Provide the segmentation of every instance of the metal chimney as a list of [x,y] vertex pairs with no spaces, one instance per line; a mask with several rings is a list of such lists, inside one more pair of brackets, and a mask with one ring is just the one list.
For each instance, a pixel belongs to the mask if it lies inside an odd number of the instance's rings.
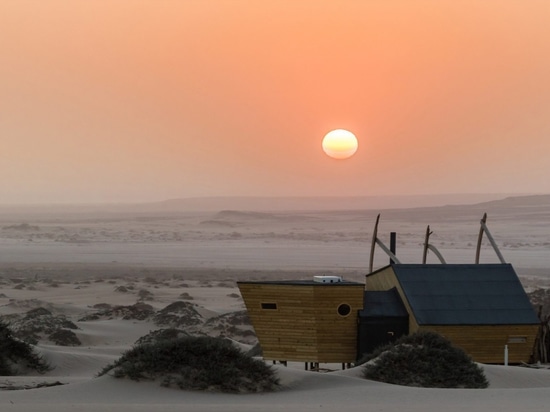
[[[390,235],[390,250],[395,256],[396,254],[396,232],[391,232]],[[394,264],[395,263],[393,259],[390,256],[390,264]]]

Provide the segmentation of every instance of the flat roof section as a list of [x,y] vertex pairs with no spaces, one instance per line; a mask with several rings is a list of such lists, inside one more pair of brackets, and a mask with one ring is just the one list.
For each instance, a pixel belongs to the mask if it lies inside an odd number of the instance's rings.
[[350,286],[361,286],[365,287],[363,283],[347,281],[344,280],[340,282],[326,283],[313,281],[313,280],[278,280],[274,281],[238,281],[237,284],[254,284],[277,285],[291,285],[312,286],[327,287]]

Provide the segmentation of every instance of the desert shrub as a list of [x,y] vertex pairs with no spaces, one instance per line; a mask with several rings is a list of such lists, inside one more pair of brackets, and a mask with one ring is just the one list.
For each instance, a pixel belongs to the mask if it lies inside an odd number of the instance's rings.
[[482,370],[463,350],[452,345],[449,341],[438,334],[431,332],[420,332],[412,335],[405,336],[386,346],[379,348],[373,353],[366,356],[362,361],[368,362],[364,365],[363,373],[365,378],[394,384],[409,386],[439,388],[488,388],[488,382]]
[[179,299],[186,300],[191,300],[195,299],[189,294],[190,293],[184,292],[179,295]]
[[158,329],[150,332],[146,335],[139,338],[135,343],[136,345],[149,344],[154,344],[160,341],[164,341],[174,339],[191,336],[190,334],[183,330],[175,328],[165,328],[161,329]]
[[177,339],[157,340],[152,343],[137,345],[125,353],[113,364],[107,366],[99,374],[100,376],[112,371],[113,375],[118,378],[128,377],[134,380],[147,379],[160,379],[162,386],[175,386],[182,389],[203,390],[227,392],[258,392],[274,390],[278,387],[278,381],[273,370],[263,362],[249,357],[226,340],[208,337],[182,337]]
[[189,302],[181,301],[177,301],[170,304],[156,313],[153,318],[153,321],[158,325],[178,328],[179,327],[184,327],[188,328],[202,324],[204,321],[202,316],[198,310],[198,306]]
[[50,365],[40,356],[33,351],[31,345],[18,339],[14,338],[8,324],[0,320],[0,375],[5,376],[15,375],[28,370],[33,370],[39,373],[44,373],[51,369]]
[[65,329],[58,329],[51,333],[48,337],[48,339],[57,345],[62,346],[80,346],[81,342],[78,338],[76,334],[71,330]]
[[138,291],[138,300],[141,301],[147,300],[150,301],[154,299],[154,294],[151,292],[145,289],[142,289]]
[[[39,307],[27,311],[24,317],[11,322],[10,326],[13,336],[34,346],[46,336],[55,336],[56,333],[63,334],[59,330],[70,329],[78,329],[77,325],[70,321],[63,315],[54,316],[51,311],[43,307]],[[56,339],[49,339],[57,344]],[[76,339],[75,333],[71,332]]]
[[116,306],[112,306],[108,304],[103,304],[95,305],[93,309],[100,309],[95,313],[88,314],[77,320],[80,321],[90,321],[105,318],[109,319],[116,318],[121,318],[124,320],[148,320],[155,312],[154,307],[143,302],[138,302],[133,305],[125,306],[120,305]]

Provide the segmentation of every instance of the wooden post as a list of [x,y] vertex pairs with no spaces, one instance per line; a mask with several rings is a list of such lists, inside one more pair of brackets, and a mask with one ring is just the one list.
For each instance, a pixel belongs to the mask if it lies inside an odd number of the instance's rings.
[[376,220],[374,229],[373,234],[370,253],[369,269],[369,273],[373,273],[373,267],[374,259],[375,247],[377,239],[378,223],[379,225],[380,214],[378,214]]
[[479,264],[480,258],[480,254],[481,246],[484,230],[484,224],[486,223],[487,217],[487,213],[484,213],[480,223],[481,223],[480,230],[478,236],[478,240],[476,250],[475,264]]
[[427,260],[428,248],[429,242],[429,238],[430,236],[433,232],[430,231],[430,226],[428,225],[426,230],[425,239],[424,245],[423,254],[422,264],[426,264]]
[[430,229],[429,224],[427,227],[425,239],[423,255],[423,259],[422,263],[426,265],[428,249],[429,250],[431,250],[436,256],[440,261],[442,264],[446,264],[445,260],[441,254],[435,246],[429,243],[429,238],[432,233],[433,233]]
[[506,262],[499,249],[495,241],[486,224],[487,218],[487,213],[484,213],[483,217],[480,222],[480,229],[476,251],[476,259],[474,263],[479,264],[482,239],[484,233],[486,233],[487,237],[491,244],[501,263],[505,264]]

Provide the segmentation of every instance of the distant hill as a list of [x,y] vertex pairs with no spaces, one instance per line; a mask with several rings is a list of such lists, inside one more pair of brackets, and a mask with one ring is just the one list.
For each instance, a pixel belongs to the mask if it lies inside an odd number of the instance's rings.
[[256,212],[357,211],[380,211],[394,210],[404,212],[431,208],[447,212],[456,209],[461,211],[504,210],[550,210],[550,195],[511,196],[506,194],[456,194],[452,195],[381,196],[334,197],[330,196],[320,197],[204,197],[173,199],[156,202],[133,203],[77,204],[0,206],[0,212],[19,215],[33,214],[52,215],[60,213],[77,216],[92,215],[96,216],[121,215],[175,214],[193,212],[217,212],[226,211]]
[[489,201],[481,203],[480,205],[501,207],[505,208],[514,207],[550,207],[550,194],[546,194],[544,195],[513,196],[512,196],[497,200]]
[[154,203],[142,204],[141,207],[149,207],[167,211],[183,210],[196,211],[214,211],[229,210],[252,211],[319,211],[342,210],[363,210],[398,209],[441,206],[446,205],[459,205],[472,204],[503,199],[506,198],[507,194],[453,194],[451,195],[378,196],[367,196],[341,197],[331,196],[309,197],[209,197],[173,199]]

